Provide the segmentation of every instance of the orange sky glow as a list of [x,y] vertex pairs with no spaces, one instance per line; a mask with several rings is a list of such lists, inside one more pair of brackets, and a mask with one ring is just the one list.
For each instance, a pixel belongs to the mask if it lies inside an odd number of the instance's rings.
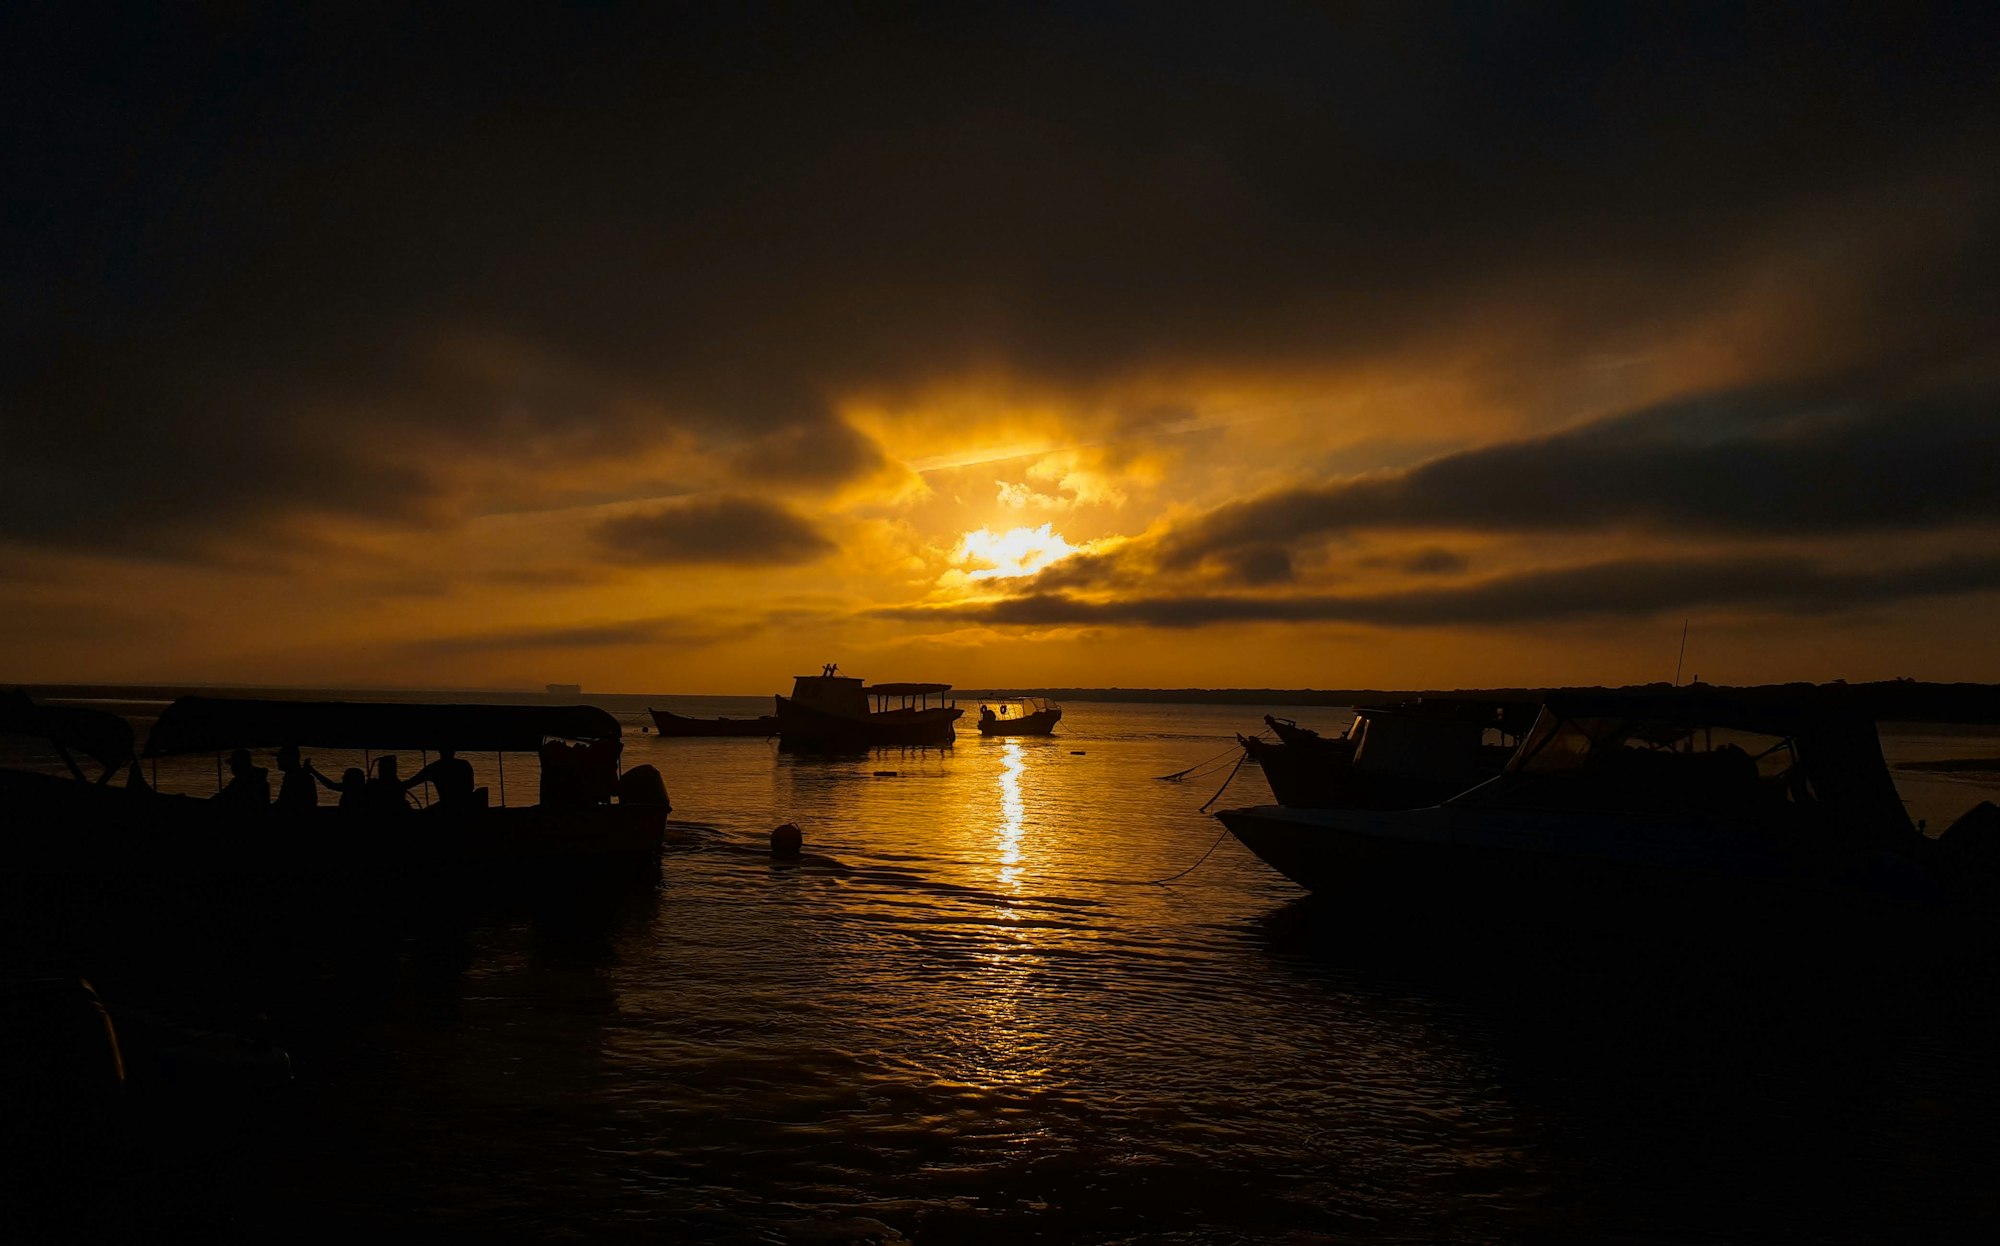
[[[1525,15],[1477,49],[1287,9],[1254,39],[1147,40],[1079,18],[1044,35],[815,18],[814,32],[733,43],[727,30],[538,50],[526,92],[562,107],[500,109],[483,75],[441,63],[410,82],[379,40],[319,31],[293,74],[251,73],[205,33],[93,105],[153,136],[127,145],[51,110],[24,162],[0,404],[0,682],[133,682],[769,693],[829,661],[872,680],[943,680],[962,686],[1446,687],[1618,683],[1671,678],[1686,623],[1688,672],[1713,682],[1895,678],[1999,680],[2000,522],[1995,226],[1983,65],[1923,54],[1920,74],[1865,73],[1761,27],[1722,35],[1771,45],[1679,64],[1674,40],[1575,49]],[[1929,47],[1915,20],[1853,42],[1885,65]],[[340,74],[408,89],[316,95],[316,58],[344,57]]]

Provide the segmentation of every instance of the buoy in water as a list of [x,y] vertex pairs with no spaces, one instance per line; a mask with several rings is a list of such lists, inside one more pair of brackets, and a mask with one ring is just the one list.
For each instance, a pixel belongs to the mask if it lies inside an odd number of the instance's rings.
[[791,823],[786,823],[775,828],[770,837],[771,855],[775,858],[796,858],[801,855],[803,836],[799,827]]

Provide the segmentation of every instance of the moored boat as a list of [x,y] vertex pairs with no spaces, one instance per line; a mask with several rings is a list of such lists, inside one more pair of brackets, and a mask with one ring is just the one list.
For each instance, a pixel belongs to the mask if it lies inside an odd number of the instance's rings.
[[657,733],[661,737],[700,738],[726,737],[767,738],[778,734],[779,722],[776,715],[764,715],[754,718],[736,718],[718,717],[706,719],[687,717],[648,707]]
[[775,697],[781,746],[795,751],[852,752],[887,746],[949,746],[955,741],[955,723],[963,711],[946,699],[952,685],[940,683],[887,683],[867,686],[860,678],[839,675],[836,666],[829,663],[818,676],[796,676],[792,697]]
[[1027,697],[1000,699],[981,706],[977,728],[984,736],[1048,736],[1063,716],[1063,708],[1043,698]]
[[1944,893],[1924,866],[1928,848],[1904,811],[1884,764],[1873,721],[1810,697],[1740,701],[1698,694],[1552,696],[1503,774],[1431,807],[1403,810],[1263,807],[1222,811],[1217,815],[1244,845],[1293,882],[1348,903],[1444,917],[1486,914],[1555,922],[1650,915],[1693,922],[1734,908],[1768,918],[1820,906],[1935,905]]
[[[388,877],[416,866],[521,865],[537,868],[560,863],[657,862],[670,806],[657,770],[644,765],[619,773],[620,729],[612,715],[588,706],[486,706],[280,701],[184,696],[167,707],[151,731],[144,755],[152,759],[214,753],[229,751],[241,751],[248,799],[201,799],[155,792],[138,780],[120,787],[16,770],[0,771],[0,806],[21,830],[6,847],[16,866],[70,871],[288,874],[345,873]],[[263,770],[250,762],[249,751],[309,748],[383,752],[501,753],[499,801],[467,781],[464,789],[422,811],[408,807],[400,793],[412,784],[390,774],[388,787],[363,786],[359,769],[343,779],[341,804],[270,802]],[[541,764],[539,800],[533,805],[505,805],[505,753],[536,752]]]

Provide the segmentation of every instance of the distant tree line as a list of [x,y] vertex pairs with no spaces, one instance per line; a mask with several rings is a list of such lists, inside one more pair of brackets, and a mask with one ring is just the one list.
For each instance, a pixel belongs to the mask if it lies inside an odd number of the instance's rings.
[[[958,698],[1037,696],[1062,701],[1150,704],[1165,703],[1282,706],[1346,706],[1395,703],[1420,698],[1470,698],[1500,700],[1540,700],[1552,692],[1589,692],[1666,693],[1675,686],[1664,682],[1620,686],[1506,687],[1439,689],[1291,689],[1257,688],[1200,689],[1049,687],[957,691]],[[1786,700],[1808,695],[1888,721],[1981,722],[2000,723],[2000,684],[1940,683],[1900,679],[1865,683],[1838,681],[1817,685],[1806,682],[1750,686],[1696,685],[1704,694],[1738,696],[1748,700]]]

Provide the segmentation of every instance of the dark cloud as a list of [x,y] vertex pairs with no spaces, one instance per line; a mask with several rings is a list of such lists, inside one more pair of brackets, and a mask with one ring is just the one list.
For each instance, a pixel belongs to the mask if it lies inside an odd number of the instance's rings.
[[1416,575],[1453,575],[1465,571],[1469,565],[1468,559],[1459,553],[1440,547],[1429,547],[1405,553],[1371,556],[1360,560],[1360,566],[1376,569],[1389,569]]
[[[1785,14],[1600,6],[1587,12],[1249,5],[1163,15],[1146,6],[797,7],[556,11],[467,23],[416,7],[340,5],[174,7],[143,18],[86,6],[12,5],[0,27],[0,166],[8,170],[0,293],[0,538],[101,548],[241,535],[301,510],[418,519],[450,505],[445,469],[465,455],[588,463],[644,445],[664,429],[689,434],[780,480],[818,484],[878,462],[825,401],[997,365],[1055,383],[1091,384],[1166,367],[1207,370],[1362,361],[1471,323],[1529,326],[1555,344],[1521,369],[1670,331],[1739,296],[1745,269],[1833,212],[1809,319],[1784,366],[1809,369],[1852,354],[1990,357],[1995,281],[1993,190],[1978,178],[1991,143],[1993,12],[1981,9]],[[1865,221],[1838,216],[1858,196],[1878,205]],[[449,348],[487,343],[475,364]]]
[[873,440],[839,420],[794,425],[763,436],[740,447],[732,457],[732,468],[747,482],[825,486],[871,475],[887,467],[888,459]]
[[1339,622],[1383,626],[1502,625],[1597,617],[1643,617],[1698,608],[1733,608],[1807,615],[1819,615],[1914,598],[2000,591],[2000,556],[1980,556],[1881,570],[1837,570],[1806,559],[1778,557],[1617,561],[1500,576],[1460,586],[1372,595],[1303,594],[1290,596],[1200,595],[1139,596],[1109,602],[1050,591],[953,608],[910,607],[880,612],[885,616],[907,619],[947,618],[996,624],[1124,624],[1175,629],[1243,622]]
[[810,561],[832,552],[837,547],[805,518],[775,503],[747,497],[714,496],[678,500],[644,511],[606,519],[594,527],[593,536],[614,556],[630,562],[669,564],[787,565]]
[[1255,544],[1234,551],[1230,560],[1230,575],[1243,584],[1258,586],[1289,583],[1294,580],[1294,568],[1291,553],[1281,545],[1269,544]]
[[1768,391],[1701,399],[1606,419],[1557,434],[1451,454],[1407,470],[1279,491],[1219,508],[1180,526],[1160,543],[1166,563],[1181,566],[1292,541],[1369,528],[1447,528],[1499,532],[1592,532],[1615,526],[1720,535],[1811,534],[1909,530],[2000,519],[2000,437],[1994,436],[2000,393],[1984,391],[1945,398],[1849,400]]

